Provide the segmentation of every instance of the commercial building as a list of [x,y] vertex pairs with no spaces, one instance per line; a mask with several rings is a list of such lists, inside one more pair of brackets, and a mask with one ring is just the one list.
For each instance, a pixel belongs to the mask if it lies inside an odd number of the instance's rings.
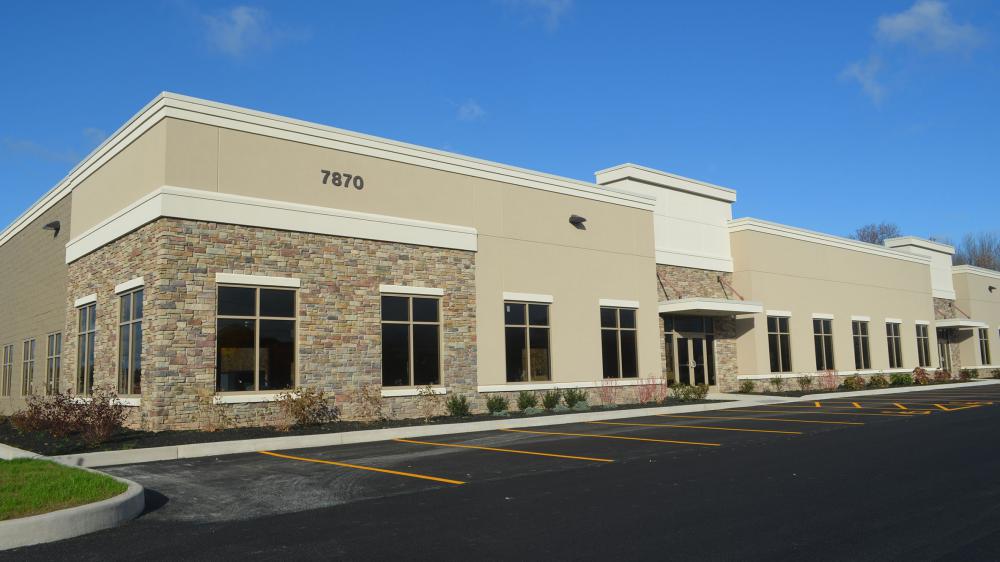
[[23,406],[25,395],[67,391],[86,397],[97,386],[110,385],[134,411],[133,422],[152,429],[197,427],[211,409],[240,424],[272,422],[277,394],[300,386],[333,392],[348,416],[361,387],[375,383],[397,416],[415,416],[418,389],[464,394],[480,409],[487,394],[575,387],[589,389],[659,378],[732,390],[740,380],[836,370],[840,375],[930,367],[994,369],[990,351],[1000,345],[1000,272],[951,265],[952,247],[908,236],[877,246],[755,219],[732,219],[733,190],[630,164],[599,171],[593,184],[165,92],[153,100],[0,235],[0,291],[4,294],[2,408],[6,413]]

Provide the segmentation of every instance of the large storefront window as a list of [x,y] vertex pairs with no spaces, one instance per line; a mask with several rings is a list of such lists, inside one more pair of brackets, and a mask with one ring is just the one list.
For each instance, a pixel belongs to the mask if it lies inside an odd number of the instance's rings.
[[440,385],[441,362],[440,299],[428,297],[392,296],[381,296],[382,344],[382,384],[387,387]]
[[77,394],[88,395],[92,392],[94,377],[94,361],[95,355],[94,350],[96,331],[96,302],[82,307],[78,308],[77,370]]
[[900,324],[895,322],[887,322],[886,325],[889,362],[890,368],[901,368],[903,363],[902,359],[900,329]]
[[550,366],[549,323],[549,304],[543,304],[512,302],[504,302],[506,360],[506,378],[507,382],[547,381],[551,379]]
[[978,330],[978,331],[981,365],[991,365],[991,356],[989,344],[989,330],[984,328]]
[[816,371],[835,370],[835,365],[833,349],[832,320],[828,319],[813,319],[814,337],[814,343],[816,358]]
[[866,370],[871,368],[869,333],[869,323],[866,321],[853,320],[852,323],[852,332],[854,348],[855,368],[861,370]]
[[929,327],[925,324],[916,324],[916,333],[918,356],[918,366],[923,367],[929,367],[931,364],[929,338]]
[[222,392],[265,390],[286,390],[294,387],[296,375],[296,290],[249,287],[219,286],[218,291],[217,343],[217,389]]
[[46,365],[46,394],[50,395],[59,393],[59,380],[61,369],[62,337],[62,333],[58,333],[49,334],[47,338]]
[[632,309],[608,307],[600,307],[603,373],[604,378],[634,378],[638,377],[636,322],[636,311]]
[[143,289],[120,295],[119,350],[118,371],[118,393],[125,395],[136,395],[141,394],[141,371],[143,300]]
[[791,372],[792,369],[789,324],[789,318],[780,316],[768,316],[767,321],[770,364],[771,372]]

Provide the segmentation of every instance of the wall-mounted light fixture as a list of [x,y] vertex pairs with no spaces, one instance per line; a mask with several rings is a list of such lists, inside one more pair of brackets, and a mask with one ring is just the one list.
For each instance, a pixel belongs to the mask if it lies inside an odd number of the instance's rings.
[[988,290],[991,294],[992,293],[996,290],[996,287],[994,286],[988,286]]
[[60,221],[53,221],[43,226],[43,230],[52,230],[54,233],[53,237],[57,237],[61,229],[61,225]]
[[569,219],[570,224],[571,224],[576,228],[582,230],[586,230],[586,226],[585,223],[587,219],[584,217],[574,214],[572,214]]

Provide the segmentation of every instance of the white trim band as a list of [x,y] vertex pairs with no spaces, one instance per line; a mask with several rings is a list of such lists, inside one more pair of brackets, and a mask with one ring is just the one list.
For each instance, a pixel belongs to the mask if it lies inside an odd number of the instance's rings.
[[395,285],[380,285],[379,288],[380,293],[417,295],[430,296],[444,296],[444,289],[439,288],[419,287]]
[[96,293],[79,298],[74,301],[74,307],[81,307],[92,303],[96,303],[97,297]]
[[607,299],[599,299],[599,306],[602,307],[626,308],[633,309],[637,309],[641,307],[639,301],[631,300]]
[[789,318],[793,315],[790,311],[780,310],[766,310],[765,312],[766,316],[773,317],[784,317]]
[[[383,387],[381,394],[382,397],[402,397],[419,396],[425,387],[419,388],[409,388],[387,389]],[[432,394],[437,395],[445,395],[448,390],[444,387],[431,387]]]
[[290,391],[286,392],[272,392],[245,394],[217,394],[213,396],[213,404],[257,403],[278,401],[281,396],[285,394],[290,394]]
[[885,318],[884,321],[887,324],[891,323],[896,324],[902,324],[903,320],[902,319],[894,318]]
[[221,284],[258,286],[290,288],[301,288],[301,280],[297,278],[292,278],[254,275],[225,273],[216,273],[215,277],[216,283]]
[[852,321],[855,321],[870,322],[872,317],[868,316],[856,315],[852,315],[851,318]]
[[832,314],[826,313],[814,313],[810,316],[814,319],[819,319],[832,320],[836,317]]
[[144,287],[145,282],[143,277],[138,277],[119,284],[115,286],[114,291],[116,295],[141,287]]
[[647,384],[667,383],[664,379],[603,379],[599,381],[555,382],[521,383],[514,383],[490,385],[479,385],[476,390],[481,393],[488,392],[517,392],[523,390],[545,390],[575,388],[598,388],[604,386],[633,386]]
[[918,325],[930,325],[930,322],[925,320],[915,320],[915,324]]
[[514,292],[503,292],[503,297],[504,301],[516,301],[540,303],[553,303],[554,299],[552,295]]

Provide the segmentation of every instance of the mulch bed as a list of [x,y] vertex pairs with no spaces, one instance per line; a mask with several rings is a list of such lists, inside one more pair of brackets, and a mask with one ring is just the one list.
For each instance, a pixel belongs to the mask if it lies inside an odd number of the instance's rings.
[[[856,390],[842,388],[838,387],[837,389],[831,390],[816,388],[806,391],[786,391],[778,393],[772,392],[760,392],[744,393],[748,395],[783,397],[795,398],[815,394],[830,394],[846,392],[856,392]],[[946,382],[932,382],[926,385],[918,385],[888,386],[883,389],[867,388],[861,390],[873,390],[902,389],[911,388],[915,386],[927,387],[932,386],[945,386],[962,383],[975,382],[982,379],[972,379],[967,381],[957,380]]]
[[[271,427],[247,427],[233,428],[210,432],[195,430],[153,432],[123,429],[116,433],[109,441],[93,447],[87,445],[77,436],[56,439],[44,432],[21,432],[11,425],[9,418],[0,416],[0,443],[48,456],[101,451],[122,450],[212,442],[289,436],[428,425],[438,425],[504,419],[488,414],[479,414],[465,417],[435,417],[425,423],[422,418],[389,420],[378,422],[337,421],[315,426],[293,427],[285,432]],[[719,402],[714,400],[700,400],[683,402],[670,398],[659,403],[623,405],[608,409],[622,410]],[[582,413],[578,411],[547,411],[530,417],[558,416],[565,414]],[[529,417],[519,412],[510,412],[509,418]],[[598,411],[606,409],[597,405],[588,411]]]

